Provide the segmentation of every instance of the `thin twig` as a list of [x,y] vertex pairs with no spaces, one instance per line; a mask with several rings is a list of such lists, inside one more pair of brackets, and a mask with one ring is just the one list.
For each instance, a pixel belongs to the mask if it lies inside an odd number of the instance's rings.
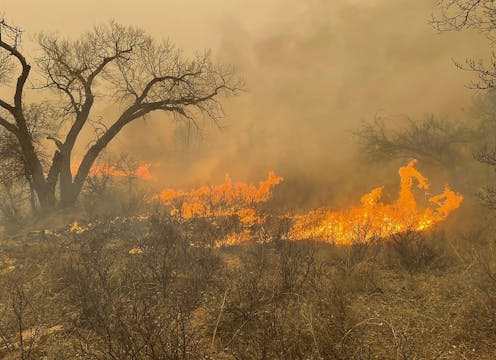
[[216,323],[216,325],[212,336],[211,345],[211,350],[213,349],[216,335],[217,331],[220,321],[221,317],[225,304],[229,288],[228,290],[227,288],[224,294],[223,299],[219,313]]

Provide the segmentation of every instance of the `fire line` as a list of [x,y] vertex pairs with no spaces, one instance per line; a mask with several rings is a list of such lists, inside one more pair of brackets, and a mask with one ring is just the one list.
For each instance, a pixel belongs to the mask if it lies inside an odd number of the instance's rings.
[[[463,199],[462,195],[454,192],[449,186],[445,187],[443,193],[428,198],[429,206],[422,208],[416,200],[413,191],[414,183],[424,192],[429,189],[429,181],[415,168],[416,160],[412,160],[409,164],[399,169],[401,184],[398,200],[391,204],[380,202],[384,187],[377,187],[360,198],[361,205],[341,211],[332,211],[321,207],[304,214],[291,216],[292,226],[287,238],[294,240],[312,239],[340,244],[349,244],[359,239],[364,240],[379,237],[385,237],[408,230],[423,231],[446,219],[451,212],[459,207]],[[231,216],[236,215],[245,228],[242,232],[234,233],[218,243],[218,245],[232,245],[250,240],[250,227],[264,224],[267,218],[255,210],[254,204],[270,201],[273,187],[281,183],[284,179],[277,176],[274,172],[270,172],[267,180],[261,181],[258,187],[244,183],[233,183],[228,175],[224,184],[204,187],[189,191],[174,190],[170,189],[162,192],[157,198],[171,208],[169,215],[184,218]]]

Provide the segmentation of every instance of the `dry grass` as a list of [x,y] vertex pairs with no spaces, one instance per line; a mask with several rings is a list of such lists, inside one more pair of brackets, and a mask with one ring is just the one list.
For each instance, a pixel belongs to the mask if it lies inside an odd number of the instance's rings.
[[[450,237],[438,231],[425,234],[406,233],[386,240],[343,247],[309,241],[289,242],[276,235],[266,244],[248,243],[242,246],[218,249],[197,245],[203,234],[207,245],[224,233],[223,229],[205,224],[178,223],[166,217],[157,216],[143,222],[102,223],[86,233],[58,235],[47,233],[4,240],[0,245],[0,359],[197,359],[201,358],[224,359],[493,359],[496,355],[496,238],[491,231]],[[265,233],[280,233],[280,224],[273,224],[274,229],[266,229]]]

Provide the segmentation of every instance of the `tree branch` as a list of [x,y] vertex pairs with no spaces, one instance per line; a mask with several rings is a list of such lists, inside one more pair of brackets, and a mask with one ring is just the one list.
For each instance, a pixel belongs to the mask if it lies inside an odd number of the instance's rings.
[[0,125],[4,127],[7,130],[15,135],[17,134],[18,128],[13,124],[4,118],[0,116]]
[[12,114],[15,110],[15,108],[11,105],[5,101],[1,99],[0,100],[0,107],[1,107],[8,111]]
[[0,39],[0,48],[3,48],[11,54],[18,60],[22,67],[22,71],[17,81],[16,87],[16,91],[14,97],[14,105],[16,109],[20,109],[22,106],[22,97],[24,86],[29,75],[31,67],[27,62],[24,56],[14,47],[6,43]]
[[146,85],[141,95],[136,99],[135,104],[140,104],[148,95],[153,86],[161,82],[163,82],[169,80],[177,83],[178,82],[184,82],[187,77],[200,75],[202,70],[198,70],[200,71],[194,72],[186,73],[178,77],[174,76],[166,76],[156,77],[149,81]]
[[122,58],[123,55],[127,53],[131,53],[133,51],[132,46],[131,48],[123,50],[118,50],[116,47],[116,51],[115,55],[108,57],[104,58],[103,60],[96,68],[88,77],[87,81],[87,85],[91,87],[92,83],[96,77],[97,76],[103,71],[106,65],[117,59]]

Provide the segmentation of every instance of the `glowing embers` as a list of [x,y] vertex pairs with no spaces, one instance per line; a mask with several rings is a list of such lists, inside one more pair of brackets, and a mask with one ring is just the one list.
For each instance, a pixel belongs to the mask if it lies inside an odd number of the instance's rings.
[[428,180],[415,168],[416,160],[412,160],[407,166],[399,168],[399,173],[401,180],[401,188],[398,200],[391,204],[380,203],[383,187],[376,188],[361,198],[361,205],[344,211],[330,211],[322,208],[311,211],[307,214],[294,217],[294,223],[289,236],[293,240],[306,239],[317,239],[342,244],[348,244],[359,238],[369,239],[375,237],[386,237],[396,233],[408,230],[423,231],[444,220],[451,212],[459,207],[463,199],[463,195],[453,192],[447,185],[442,194],[428,198],[431,205],[424,209],[420,209],[412,190],[415,179],[418,184],[418,188],[424,190],[429,188]]

